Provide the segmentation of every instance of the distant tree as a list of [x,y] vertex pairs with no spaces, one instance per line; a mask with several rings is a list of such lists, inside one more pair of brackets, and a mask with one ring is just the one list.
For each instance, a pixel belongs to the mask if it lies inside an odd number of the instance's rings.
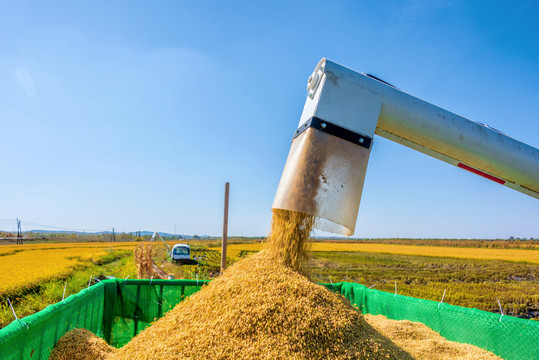
[[510,235],[509,240],[515,240],[515,239],[512,235],[511,237]]

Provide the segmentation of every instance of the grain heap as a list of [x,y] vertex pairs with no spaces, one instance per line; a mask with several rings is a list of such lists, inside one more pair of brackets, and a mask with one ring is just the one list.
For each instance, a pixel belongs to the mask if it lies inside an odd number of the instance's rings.
[[[224,274],[178,305],[165,316],[140,333],[121,349],[103,356],[91,353],[83,359],[106,359],[110,360],[163,359],[325,359],[329,357],[333,359],[412,359],[409,355],[373,329],[351,305],[347,300],[330,292],[323,287],[313,283],[300,273],[307,258],[309,237],[314,221],[311,216],[275,210],[266,249],[232,266]],[[72,336],[70,332],[61,339],[56,349],[68,358],[80,349],[80,344],[73,347],[65,346],[81,340]]]
[[116,350],[112,347],[111,347],[102,339],[98,337],[91,332],[85,329],[74,329],[62,336],[55,346],[48,360],[90,360],[105,359]]
[[110,359],[289,359],[401,359],[412,359],[409,355],[375,331],[345,299],[330,292],[321,286],[313,283],[284,264],[283,260],[268,250],[263,250],[230,268],[220,277],[178,305],[165,316],[143,331],[114,355]]
[[376,329],[389,338],[397,345],[408,352],[418,360],[444,359],[459,360],[499,360],[500,358],[492,353],[477,347],[470,345],[449,341],[433,330],[421,323],[404,320],[391,320],[381,315],[365,315],[365,319]]
[[307,259],[309,235],[314,218],[298,213],[275,211],[266,249],[232,266],[220,277],[178,305],[165,316],[143,331],[121,349],[116,351],[85,330],[76,329],[63,336],[54,349],[51,359],[117,360],[160,359],[413,359],[411,355],[418,359],[498,359],[494,355],[472,346],[449,342],[421,324],[398,322],[367,315],[367,319],[372,325],[341,296],[333,294],[300,274]]

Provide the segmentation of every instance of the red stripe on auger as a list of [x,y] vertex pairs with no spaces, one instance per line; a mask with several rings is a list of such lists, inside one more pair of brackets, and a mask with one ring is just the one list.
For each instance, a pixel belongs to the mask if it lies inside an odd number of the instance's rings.
[[505,181],[501,179],[495,177],[491,175],[471,167],[460,162],[457,166],[460,168],[464,169],[478,175],[503,185],[505,184]]

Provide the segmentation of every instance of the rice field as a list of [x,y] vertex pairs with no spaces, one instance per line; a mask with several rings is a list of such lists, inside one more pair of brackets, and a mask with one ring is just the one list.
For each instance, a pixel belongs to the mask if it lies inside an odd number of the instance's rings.
[[[364,252],[394,254],[418,256],[447,257],[451,258],[512,261],[539,264],[539,250],[510,249],[450,247],[385,244],[371,243],[344,243],[316,242],[312,244],[312,251],[337,252]],[[228,246],[227,255],[231,257],[237,257],[243,252],[259,251],[262,247],[262,243],[253,243],[249,244],[233,244]],[[219,250],[219,248],[210,248],[214,250]]]
[[31,286],[46,280],[63,276],[72,272],[73,268],[86,262],[95,260],[114,250],[127,250],[132,249],[138,244],[131,242],[127,243],[78,243],[48,244],[8,245],[0,247],[0,294]]
[[[349,281],[370,285],[377,284],[376,288],[386,291],[394,291],[394,281],[398,281],[399,293],[420,298],[435,300],[447,289],[446,300],[452,304],[495,311],[498,305],[491,299],[500,298],[507,313],[535,318],[539,315],[539,300],[537,280],[539,275],[539,251],[528,249],[480,248],[398,244],[335,242],[328,241],[312,243],[313,256],[311,272],[314,282]],[[68,277],[81,277],[77,286],[86,286],[89,276],[98,274],[124,277],[133,272],[132,277],[136,274],[131,253],[139,242],[105,242],[67,243],[53,243],[0,246],[0,311],[5,295],[18,300],[30,292],[39,296],[48,283],[56,283],[60,288]],[[199,263],[192,265],[177,266],[165,260],[165,247],[159,242],[153,244],[156,251],[155,260],[164,271],[178,278],[211,279],[219,274],[220,252],[217,241],[183,241],[191,244],[193,258]],[[228,246],[228,265],[233,264],[247,254],[259,251],[263,245],[250,239],[241,239],[244,243],[233,243]],[[121,270],[115,264],[101,270],[104,258],[120,258],[128,263],[123,265]],[[47,305],[43,303],[24,310],[18,310],[27,315]],[[77,291],[74,283],[73,292]],[[29,303],[28,298],[23,303]]]
[[[455,305],[477,308],[488,311],[499,312],[496,298],[500,299],[505,314],[529,318],[539,318],[539,251],[520,249],[455,247],[368,243],[324,242],[316,242],[311,245],[313,250],[309,272],[312,279],[316,282],[332,282],[348,281],[375,287],[380,290],[393,292],[397,281],[399,294],[430,300],[439,301],[446,290],[445,302]],[[249,253],[259,251],[264,245],[259,243],[229,245],[227,253],[230,258],[240,259]]]
[[418,256],[364,252],[329,252],[318,251],[313,254],[310,271],[312,279],[317,282],[338,282],[343,281],[359,283],[387,292],[394,292],[396,281],[399,294],[429,300],[440,301],[446,290],[444,302],[454,305],[477,308],[488,311],[500,312],[496,298],[500,300],[505,314],[530,318],[539,318],[539,264],[498,260],[464,259],[445,257]]

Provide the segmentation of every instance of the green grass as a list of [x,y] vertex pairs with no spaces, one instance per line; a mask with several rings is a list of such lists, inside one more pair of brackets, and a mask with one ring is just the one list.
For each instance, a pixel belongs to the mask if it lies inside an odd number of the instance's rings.
[[444,290],[447,289],[444,302],[465,307],[473,307],[488,311],[499,312],[496,297],[502,303],[505,314],[526,317],[537,317],[539,310],[539,265],[526,263],[504,261],[460,259],[433,257],[354,252],[313,252],[310,270],[311,278],[317,282],[337,282],[344,281],[360,283],[369,286],[375,285],[376,289],[391,292],[395,291],[396,280],[398,294],[437,301],[441,300]]

